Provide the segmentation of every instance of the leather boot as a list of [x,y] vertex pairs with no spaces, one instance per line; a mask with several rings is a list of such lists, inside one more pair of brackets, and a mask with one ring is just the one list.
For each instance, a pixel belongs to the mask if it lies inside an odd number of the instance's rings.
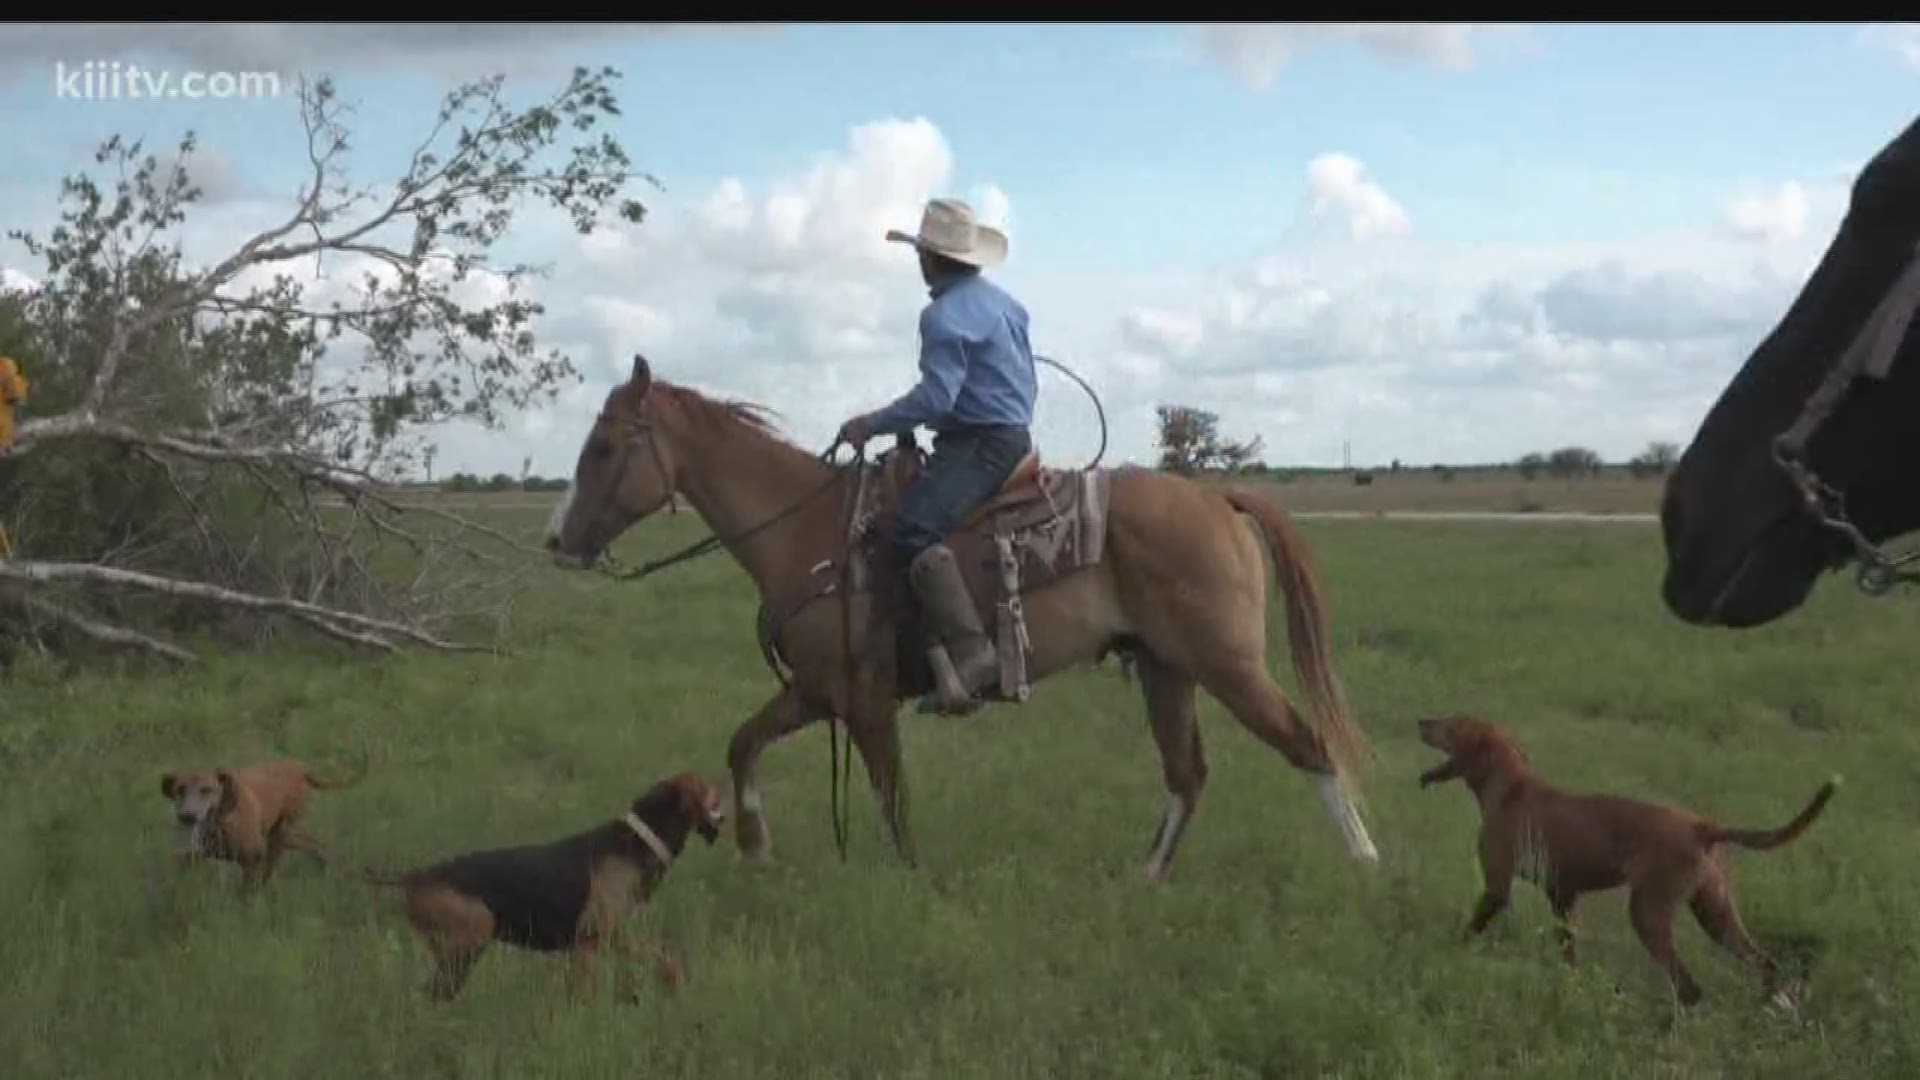
[[944,544],[928,547],[911,563],[909,579],[939,642],[927,649],[938,690],[920,700],[916,711],[963,715],[979,708],[981,692],[997,687],[999,676],[998,657],[985,631],[952,551]]

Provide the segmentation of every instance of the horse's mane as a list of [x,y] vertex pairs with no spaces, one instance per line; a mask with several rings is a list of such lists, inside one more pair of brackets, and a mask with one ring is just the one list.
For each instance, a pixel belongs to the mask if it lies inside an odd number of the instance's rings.
[[733,399],[715,399],[694,389],[655,378],[652,390],[670,399],[676,407],[696,425],[718,434],[743,426],[749,430],[783,444],[792,445],[778,430],[773,419],[779,414],[767,406],[755,402]]

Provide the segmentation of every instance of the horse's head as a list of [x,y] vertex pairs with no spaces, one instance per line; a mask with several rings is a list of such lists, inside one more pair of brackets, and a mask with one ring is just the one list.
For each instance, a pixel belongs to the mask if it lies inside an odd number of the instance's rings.
[[1783,318],[1754,351],[1709,412],[1667,482],[1661,516],[1668,562],[1662,594],[1672,613],[1692,624],[1749,627],[1768,623],[1800,607],[1823,571],[1842,565],[1855,548],[1810,508],[1776,454],[1775,439],[1792,429],[1810,433],[1799,459],[1814,477],[1842,495],[1844,515],[1873,543],[1920,529],[1920,490],[1914,483],[1920,453],[1920,333],[1908,333],[1892,352],[1888,378],[1854,380],[1816,428],[1800,422],[1809,400],[1855,345],[1868,321],[1906,301],[1895,288],[1920,250],[1920,130],[1918,119],[1875,156],[1858,175],[1846,214],[1826,253]]
[[578,455],[573,481],[549,522],[546,543],[560,566],[586,570],[596,565],[609,545],[630,527],[669,503],[674,496],[677,463],[671,443],[658,428],[658,403],[648,362],[636,353],[630,380],[610,391]]

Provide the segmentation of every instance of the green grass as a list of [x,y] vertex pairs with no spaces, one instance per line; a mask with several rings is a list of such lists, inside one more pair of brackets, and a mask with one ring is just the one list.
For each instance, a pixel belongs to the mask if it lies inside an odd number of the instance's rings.
[[[635,585],[553,571],[519,609],[516,659],[429,655],[370,661],[311,646],[219,659],[186,676],[96,669],[59,681],[30,666],[0,684],[0,1057],[8,1076],[605,1076],[796,1077],[1281,1076],[1915,1076],[1920,1066],[1920,754],[1911,671],[1920,613],[1910,600],[1869,601],[1830,581],[1807,611],[1777,627],[1739,634],[1684,628],[1658,607],[1659,542],[1644,526],[1307,523],[1329,583],[1339,666],[1380,757],[1367,812],[1384,864],[1371,875],[1350,864],[1309,783],[1203,698],[1210,784],[1166,888],[1147,888],[1140,872],[1164,797],[1137,693],[1109,667],[1043,683],[1030,704],[960,720],[904,719],[919,871],[895,864],[864,782],[854,791],[850,862],[839,863],[828,818],[827,731],[813,729],[772,748],[762,762],[775,862],[751,867],[724,844],[692,847],[638,923],[684,956],[690,981],[673,994],[646,980],[639,1001],[569,998],[557,963],[496,949],[452,1006],[425,1000],[426,960],[393,899],[291,856],[262,897],[241,903],[230,866],[173,870],[158,775],[169,768],[292,752],[338,771],[365,745],[375,768],[360,788],[317,796],[311,828],[352,860],[390,869],[474,847],[549,838],[608,817],[661,774],[691,766],[717,776],[731,730],[776,688],[752,642],[753,595],[739,571],[717,558]],[[1585,901],[1582,966],[1559,965],[1545,902],[1527,885],[1482,941],[1455,941],[1479,885],[1472,852],[1478,815],[1458,784],[1421,792],[1414,778],[1436,758],[1412,737],[1417,715],[1467,709],[1511,726],[1546,776],[1567,786],[1673,800],[1744,826],[1784,823],[1832,772],[1848,779],[1821,822],[1785,850],[1732,855],[1742,911],[1761,944],[1811,981],[1799,1022],[1764,1008],[1758,980],[1684,921],[1679,945],[1709,996],[1677,1020],[1663,978],[1632,937],[1618,892]],[[698,522],[686,515],[644,525],[620,552],[631,561],[692,538]]]

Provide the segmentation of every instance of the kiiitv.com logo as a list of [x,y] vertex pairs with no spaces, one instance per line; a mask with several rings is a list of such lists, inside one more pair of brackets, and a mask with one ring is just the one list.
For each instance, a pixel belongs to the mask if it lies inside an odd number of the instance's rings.
[[85,100],[248,99],[273,98],[282,94],[282,79],[278,72],[185,71],[179,72],[114,61],[92,61],[71,65],[57,60],[54,71],[54,86],[56,98]]

